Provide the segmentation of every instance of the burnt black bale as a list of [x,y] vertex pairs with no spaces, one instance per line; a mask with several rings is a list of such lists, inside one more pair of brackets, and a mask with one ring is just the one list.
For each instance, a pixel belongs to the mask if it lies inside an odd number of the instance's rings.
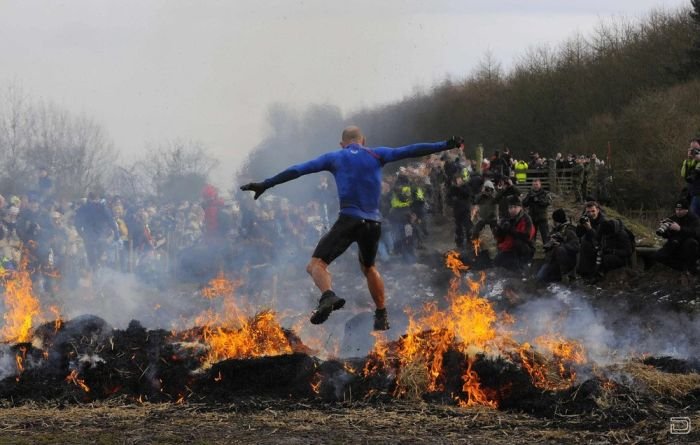
[[310,397],[315,395],[312,386],[318,366],[317,360],[305,354],[295,353],[285,355],[245,359],[229,359],[214,364],[203,377],[197,379],[193,384],[193,391],[197,394],[207,396],[216,400],[230,400],[241,395],[261,395],[285,397],[289,396],[300,397]]
[[113,328],[102,318],[92,315],[81,315],[62,324],[60,328],[52,338],[48,337],[44,338],[44,348],[48,350],[48,368],[47,372],[64,377],[72,370],[76,368],[79,360],[88,357],[99,356],[103,350],[109,347],[109,340],[113,334]]

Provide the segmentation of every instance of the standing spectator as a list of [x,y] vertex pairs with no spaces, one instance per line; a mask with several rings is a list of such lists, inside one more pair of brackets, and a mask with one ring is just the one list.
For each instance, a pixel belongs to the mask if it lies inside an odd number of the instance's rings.
[[487,225],[491,228],[491,234],[495,236],[495,232],[497,224],[497,205],[494,186],[492,182],[488,180],[484,182],[483,190],[476,199],[475,212],[478,217],[477,221],[473,228],[471,237],[474,239],[478,239],[483,228]]
[[96,193],[90,192],[86,203],[79,208],[75,216],[75,222],[76,228],[83,239],[89,267],[94,271],[100,266],[105,246],[105,242],[104,238],[111,232],[115,239],[119,237],[119,232],[113,217],[104,203],[100,201]]
[[472,227],[471,214],[471,204],[472,196],[469,184],[466,183],[460,174],[456,174],[453,180],[450,188],[448,194],[453,210],[453,215],[455,227],[455,243],[457,248],[461,250],[465,248],[465,239],[469,239]]
[[221,213],[224,203],[222,199],[218,196],[218,191],[214,186],[207,184],[203,189],[201,195],[203,199],[202,206],[204,210],[204,219],[203,234],[204,240],[214,245],[220,243],[224,237],[226,229]]
[[515,177],[517,184],[525,184],[527,179],[527,171],[529,167],[527,162],[523,160],[517,160],[514,165]]
[[49,177],[47,168],[43,167],[39,169],[38,190],[40,196],[43,201],[52,194],[53,190],[53,180]]
[[690,142],[690,147],[688,151],[688,158],[684,162],[681,169],[681,173],[688,185],[687,188],[687,195],[690,202],[690,209],[696,216],[700,216],[700,140],[695,139]]
[[585,167],[583,163],[583,158],[581,155],[575,162],[572,172],[572,186],[574,193],[574,200],[578,203],[583,202],[585,196],[584,193],[584,183]]
[[523,201],[523,207],[527,208],[529,214],[535,227],[536,233],[539,231],[544,246],[549,240],[549,228],[547,218],[547,210],[552,202],[552,198],[548,192],[542,188],[540,179],[535,179],[532,184],[532,187]]

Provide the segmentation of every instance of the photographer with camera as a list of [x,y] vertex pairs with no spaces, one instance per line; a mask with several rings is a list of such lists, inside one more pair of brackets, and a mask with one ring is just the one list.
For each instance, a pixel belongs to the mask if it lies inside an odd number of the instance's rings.
[[575,270],[577,255],[580,249],[580,242],[574,227],[569,221],[564,210],[560,208],[554,211],[552,215],[553,225],[553,230],[548,242],[543,245],[546,255],[545,262],[537,273],[536,278],[543,282],[555,282],[562,281],[569,282],[575,279]]
[[523,211],[522,204],[518,196],[511,196],[507,198],[508,208],[508,217],[501,219],[496,228],[496,237],[498,253],[495,258],[494,262],[496,266],[515,271],[520,271],[531,261],[535,251],[534,244],[535,229],[528,214]]
[[634,246],[630,237],[622,222],[618,219],[608,219],[601,223],[598,231],[599,235],[599,240],[598,249],[596,253],[596,265],[595,272],[597,276],[602,276],[609,271],[623,267],[629,263],[631,257],[634,252]]
[[577,272],[581,277],[588,278],[593,277],[596,271],[596,262],[598,254],[599,242],[599,230],[601,225],[606,219],[602,213],[599,204],[594,201],[588,201],[585,205],[584,214],[580,217],[579,222],[576,228],[576,232],[580,240],[580,249],[579,262]]
[[700,218],[689,211],[689,204],[687,200],[679,200],[675,206],[673,215],[661,221],[656,233],[667,240],[663,247],[651,255],[643,257],[645,271],[649,269],[657,262],[661,263],[676,270],[687,271],[693,274],[698,274],[697,264],[700,233]]
[[549,193],[543,189],[540,179],[533,179],[532,187],[523,201],[523,205],[527,210],[532,220],[535,227],[535,237],[538,231],[542,239],[543,246],[549,241],[549,228],[547,218],[547,208],[552,204],[552,199]]

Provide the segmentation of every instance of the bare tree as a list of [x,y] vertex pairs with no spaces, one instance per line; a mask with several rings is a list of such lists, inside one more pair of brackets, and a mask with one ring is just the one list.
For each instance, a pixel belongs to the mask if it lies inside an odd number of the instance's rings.
[[139,163],[140,174],[148,180],[151,192],[163,201],[182,200],[193,200],[197,198],[202,187],[206,182],[210,173],[218,161],[209,155],[204,147],[200,142],[188,141],[177,139],[161,145],[153,154],[149,155]]

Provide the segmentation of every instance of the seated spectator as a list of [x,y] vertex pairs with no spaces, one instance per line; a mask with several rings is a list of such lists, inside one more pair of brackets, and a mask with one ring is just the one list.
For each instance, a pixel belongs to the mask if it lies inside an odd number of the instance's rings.
[[580,239],[580,248],[579,263],[577,273],[584,278],[588,278],[593,277],[596,271],[596,262],[599,245],[599,228],[606,219],[602,213],[599,204],[594,201],[588,201],[585,206],[584,214],[580,219],[576,231]]
[[531,261],[535,251],[534,242],[535,230],[529,215],[523,211],[521,200],[516,196],[512,196],[508,198],[508,217],[500,219],[496,231],[496,236],[498,252],[494,261],[496,266],[502,267],[514,271],[520,271]]
[[546,253],[546,257],[545,262],[537,273],[537,279],[544,282],[572,281],[575,277],[575,269],[577,257],[580,247],[580,242],[574,227],[569,221],[564,210],[560,208],[554,211],[552,215],[553,225],[553,230],[548,242],[544,244],[544,249]]
[[634,252],[634,246],[631,241],[630,237],[621,221],[617,219],[609,219],[601,223],[599,231],[600,236],[599,247],[596,259],[596,271],[599,275],[603,275],[609,271],[623,267],[628,264],[631,257]]
[[651,268],[654,263],[658,262],[677,270],[690,272],[697,275],[698,245],[698,238],[700,238],[700,219],[689,211],[689,201],[681,200],[676,203],[673,215],[662,221],[656,233],[667,240],[661,249],[651,255],[643,257],[645,270]]

